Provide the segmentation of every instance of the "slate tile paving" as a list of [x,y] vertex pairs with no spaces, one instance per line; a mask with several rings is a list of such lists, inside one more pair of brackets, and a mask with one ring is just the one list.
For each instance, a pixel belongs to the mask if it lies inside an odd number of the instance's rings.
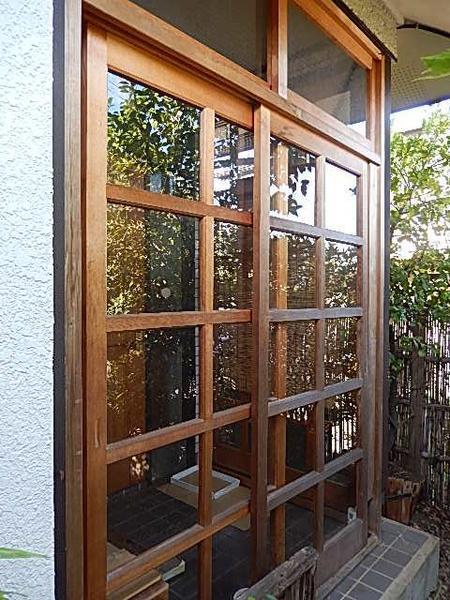
[[326,596],[325,600],[377,600],[382,598],[384,593],[389,587],[394,579],[398,577],[402,571],[427,540],[427,534],[414,530],[402,524],[384,519],[381,526],[380,543],[372,549],[368,555],[345,577],[341,580],[334,590]]
[[[151,486],[141,485],[113,495],[108,499],[108,538],[111,543],[134,554],[140,554],[155,545],[188,528],[197,522],[197,510]],[[213,536],[213,600],[230,600],[237,589],[248,587],[250,578],[250,532],[230,525]],[[312,542],[308,533],[311,529],[311,512],[292,504],[286,504],[286,552],[288,557],[302,547]],[[170,580],[170,600],[197,600],[197,546],[182,553],[177,557],[185,561],[185,572]],[[326,534],[330,536],[342,525],[327,517],[325,524]],[[333,599],[341,600],[342,594],[335,594]]]

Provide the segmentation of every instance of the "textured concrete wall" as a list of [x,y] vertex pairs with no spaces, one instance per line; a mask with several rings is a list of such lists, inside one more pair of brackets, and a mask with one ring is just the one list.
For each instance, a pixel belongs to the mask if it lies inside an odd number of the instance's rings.
[[16,561],[0,561],[0,589],[20,592],[32,600],[49,600],[54,597],[53,533],[53,334],[52,169],[52,0],[0,0],[0,320],[0,546],[24,548],[45,554],[48,558]]
[[352,11],[375,35],[396,57],[397,55],[397,25],[395,17],[386,5],[380,0],[342,0]]

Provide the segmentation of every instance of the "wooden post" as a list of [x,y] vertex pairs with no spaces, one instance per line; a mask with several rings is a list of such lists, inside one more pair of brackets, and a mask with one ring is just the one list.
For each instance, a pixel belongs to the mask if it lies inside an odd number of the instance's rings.
[[[320,228],[325,228],[325,177],[326,161],[324,155],[317,157],[316,166],[316,194],[315,225]],[[315,470],[321,474],[324,470],[324,433],[325,423],[324,419],[325,401],[321,399],[316,405],[314,412],[315,424]],[[316,240],[316,258],[315,263],[317,308],[323,312],[325,305],[325,239],[323,235]],[[315,372],[317,390],[323,390],[325,386],[325,369],[324,365],[325,349],[325,319],[322,317],[316,321],[316,349]],[[324,492],[325,482],[321,481],[316,487],[314,493],[314,518],[315,522],[314,533],[316,549],[321,552],[324,546]]]
[[[280,309],[287,309],[288,263],[288,239],[285,233],[282,237],[272,239],[272,275],[276,286],[273,292],[273,307]],[[274,417],[270,420],[271,430],[271,438],[270,445],[273,458],[273,482],[276,487],[282,487],[286,482],[286,416],[282,414]],[[274,364],[273,369],[273,388],[275,396],[280,399],[287,396],[287,323],[277,323],[275,327],[273,345]],[[276,193],[274,199],[274,210],[281,215],[288,215],[288,201],[284,190],[289,183],[288,164],[289,147],[280,141],[274,150],[273,165],[276,186],[281,190]],[[285,505],[281,504],[271,512],[272,555],[276,566],[285,560]]]
[[255,137],[255,165],[253,215],[253,283],[252,354],[252,407],[251,412],[252,424],[251,491],[252,564],[252,576],[255,581],[263,576],[267,567],[268,543],[267,478],[268,376],[269,294],[269,219],[270,197],[269,192],[270,170],[270,111],[261,105],[255,111],[254,123]]
[[106,428],[107,415],[106,386],[106,334],[105,325],[106,303],[106,241],[107,115],[107,53],[105,32],[90,25],[87,30],[86,49],[87,62],[86,69],[86,156],[85,179],[85,232],[86,238],[85,261],[85,363],[85,429],[86,443],[85,492],[86,529],[91,534],[85,548],[86,566],[86,599],[97,600],[104,597],[106,588],[107,548],[106,538],[107,526],[106,505],[107,501]]
[[[200,226],[200,311],[213,311],[214,285],[214,217],[206,216],[201,219]],[[201,115],[200,170],[200,201],[209,205],[213,204],[215,112],[209,108],[204,108]],[[213,412],[213,323],[207,323],[201,327],[200,348],[200,417],[211,421]],[[210,525],[212,521],[212,475],[213,431],[208,431],[200,435],[199,494],[199,524],[206,526]],[[212,537],[208,537],[199,544],[198,561],[198,587],[200,600],[209,600],[212,596]]]

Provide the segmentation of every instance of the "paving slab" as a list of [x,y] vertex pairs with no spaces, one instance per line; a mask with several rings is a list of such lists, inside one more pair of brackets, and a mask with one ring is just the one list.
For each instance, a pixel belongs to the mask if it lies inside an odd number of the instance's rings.
[[318,596],[320,600],[427,600],[432,592],[438,587],[439,540],[434,536],[388,519],[382,519],[379,542],[372,545],[357,564],[352,565],[350,569],[344,567],[333,579],[333,588],[328,587],[320,590]]

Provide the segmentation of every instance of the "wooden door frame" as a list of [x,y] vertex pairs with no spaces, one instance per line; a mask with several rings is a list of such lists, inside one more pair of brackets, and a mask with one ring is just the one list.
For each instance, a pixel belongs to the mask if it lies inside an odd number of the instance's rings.
[[[82,258],[81,201],[83,185],[81,167],[82,145],[81,141],[82,119],[81,104],[82,58],[82,0],[64,0],[64,174],[65,266],[64,271],[65,337],[65,471],[66,596],[69,600],[83,597],[83,566],[84,562],[83,541],[83,434],[82,324]],[[271,108],[305,126],[313,134],[318,133],[326,139],[334,139],[342,148],[351,148],[353,152],[371,162],[371,185],[379,187],[374,194],[382,200],[384,188],[384,176],[377,167],[383,164],[386,148],[384,133],[386,129],[383,111],[384,91],[384,56],[353,23],[341,10],[338,15],[345,29],[364,45],[374,51],[375,66],[371,80],[371,89],[376,91],[375,107],[376,119],[372,119],[371,140],[363,140],[334,119],[303,99],[283,98],[287,89],[284,78],[286,74],[285,62],[279,59],[286,47],[286,30],[283,15],[285,11],[285,0],[272,0],[271,64],[279,67],[272,74],[268,85],[201,44],[202,58],[207,57],[202,73],[216,80],[225,77],[238,93],[246,92],[254,99],[265,103]],[[382,408],[381,403],[384,374],[383,363],[384,357],[383,346],[384,322],[381,307],[384,300],[384,286],[379,284],[377,302],[372,307],[373,326],[369,336],[376,336],[377,345],[372,337],[372,355],[376,365],[376,395],[378,402],[372,402],[378,427],[373,445],[373,463],[372,500],[370,506],[370,529],[376,532],[381,509],[381,483],[377,474],[381,471]],[[123,31],[132,32],[137,42],[145,45],[149,43],[148,35],[155,31],[155,18],[151,16],[142,23],[136,17],[136,7],[121,0],[112,6],[105,0],[87,0],[85,8],[93,20],[100,19],[114,29],[120,25]],[[383,229],[384,207],[380,206],[375,218],[371,239],[379,260],[369,268],[379,281],[383,281],[384,262],[381,253],[385,245]],[[168,58],[173,59],[175,53],[182,62],[187,58],[181,52],[187,40],[198,45],[183,34],[177,33],[173,52],[169,52],[167,41],[173,33],[171,26],[162,26],[150,43],[168,53]],[[327,10],[333,10],[334,3],[318,1]],[[194,56],[191,62],[194,68],[200,67]],[[122,12],[124,4],[131,12],[126,15]]]

